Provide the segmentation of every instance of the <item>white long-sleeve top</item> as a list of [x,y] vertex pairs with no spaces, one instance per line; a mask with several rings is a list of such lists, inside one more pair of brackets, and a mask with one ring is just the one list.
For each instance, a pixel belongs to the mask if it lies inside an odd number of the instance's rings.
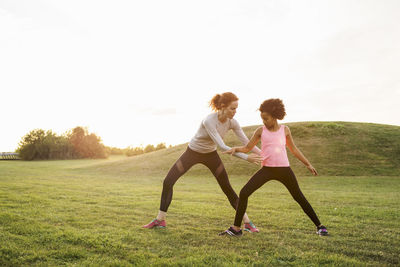
[[[218,120],[218,113],[213,113],[209,115],[202,121],[198,130],[194,137],[193,137],[189,143],[189,148],[197,152],[202,153],[208,153],[216,150],[217,146],[223,151],[229,150],[231,148],[225,144],[223,140],[226,133],[231,129],[232,129],[243,145],[247,144],[249,140],[241,128],[238,122],[234,119],[228,119],[223,123]],[[243,153],[238,152],[233,155],[237,157],[243,159],[247,161],[248,155]],[[260,149],[256,146],[251,150],[256,154],[260,155]]]

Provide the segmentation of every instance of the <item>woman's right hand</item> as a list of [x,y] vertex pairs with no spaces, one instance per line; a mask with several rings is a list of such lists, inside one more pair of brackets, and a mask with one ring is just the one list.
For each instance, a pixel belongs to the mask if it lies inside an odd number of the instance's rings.
[[232,154],[236,153],[236,148],[234,147],[230,149],[222,152],[222,154],[227,154],[234,155]]
[[253,163],[258,164],[256,165],[260,165],[262,161],[263,160],[261,156],[260,156],[256,154],[252,153],[248,155],[247,161]]

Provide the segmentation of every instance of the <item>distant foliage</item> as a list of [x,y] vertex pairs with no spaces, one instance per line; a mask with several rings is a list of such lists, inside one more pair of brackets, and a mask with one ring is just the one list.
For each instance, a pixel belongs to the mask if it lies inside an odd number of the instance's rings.
[[145,147],[146,148],[140,147],[129,147],[125,150],[125,154],[130,157],[130,156],[134,156],[138,155],[155,151],[163,149],[167,148],[166,147],[165,143],[160,143],[156,146],[150,144]]
[[33,130],[23,137],[19,144],[19,148],[17,150],[21,159],[25,160],[44,159],[54,159],[75,158],[76,156],[75,152],[71,144],[66,136],[58,136],[50,130],[46,132],[40,128]]
[[144,153],[148,153],[154,151],[155,151],[155,149],[154,145],[148,144],[150,145],[147,145],[144,149]]
[[125,149],[125,152],[126,156],[131,157],[129,156],[134,156],[139,155],[144,153],[144,149],[141,147],[129,147]]
[[125,153],[124,149],[119,148],[115,147],[110,147],[106,146],[106,148],[107,154],[112,155],[123,155]]
[[165,143],[161,143],[157,145],[155,149],[155,150],[159,150],[164,149],[166,148],[166,144]]
[[101,139],[94,134],[89,134],[86,129],[80,127],[76,127],[68,133],[60,136],[57,135],[50,130],[48,132],[41,129],[37,129],[33,130],[24,136],[20,142],[17,151],[22,160],[49,159],[63,159],[86,158],[107,158],[107,151],[101,141]]
[[105,146],[101,143],[101,139],[94,134],[93,133],[89,134],[87,130],[81,127],[77,127],[67,134],[67,135],[70,142],[73,146],[75,151],[80,158],[106,158],[107,156]]
[[81,127],[75,127],[75,128],[59,136],[52,132],[51,130],[47,131],[40,129],[33,130],[21,138],[17,151],[21,159],[26,160],[37,160],[60,159],[94,158],[106,158],[110,155],[119,155],[134,156],[159,150],[166,148],[165,143],[160,143],[155,146],[150,144],[145,147],[128,147],[124,149],[113,147],[107,147],[102,144],[101,138],[93,133],[88,133],[88,129]]

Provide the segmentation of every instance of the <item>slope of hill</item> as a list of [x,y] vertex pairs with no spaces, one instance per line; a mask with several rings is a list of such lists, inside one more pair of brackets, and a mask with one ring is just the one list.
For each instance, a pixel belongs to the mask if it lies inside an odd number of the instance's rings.
[[[355,176],[373,175],[382,176],[395,176],[400,175],[400,126],[365,123],[343,122],[298,122],[285,124],[290,128],[296,144],[318,171],[320,175]],[[187,144],[182,144],[174,147],[142,155],[111,162],[101,163],[86,168],[87,170],[118,175],[156,175],[165,176],[172,165],[186,148]],[[229,174],[245,175],[249,176],[259,169],[257,165],[219,153]],[[298,175],[311,175],[305,167],[288,151],[289,159],[294,172]],[[190,170],[191,175],[210,173],[205,166],[197,165]],[[231,146],[240,144],[232,132],[225,137],[226,144]],[[258,126],[243,127],[245,132],[249,138]]]

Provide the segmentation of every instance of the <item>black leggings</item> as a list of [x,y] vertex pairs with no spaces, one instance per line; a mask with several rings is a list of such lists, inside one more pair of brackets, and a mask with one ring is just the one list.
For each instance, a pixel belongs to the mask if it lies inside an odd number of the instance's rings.
[[260,170],[255,173],[248,182],[241,190],[239,196],[239,202],[235,217],[234,226],[240,227],[243,216],[246,210],[248,201],[248,197],[259,188],[267,182],[271,180],[276,180],[284,184],[289,191],[292,196],[299,204],[316,226],[320,226],[320,222],[312,207],[302,193],[300,189],[296,178],[293,172],[290,167],[269,167],[263,166]]
[[230,183],[228,178],[227,173],[221,160],[217,152],[215,151],[208,153],[199,153],[192,150],[188,147],[187,149],[170,169],[163,183],[163,188],[161,197],[160,210],[166,212],[172,200],[173,191],[173,187],[177,180],[185,173],[195,164],[201,163],[208,167],[213,174],[216,178],[218,183],[225,194],[229,200],[230,204],[235,210],[238,202],[238,196],[234,191]]

